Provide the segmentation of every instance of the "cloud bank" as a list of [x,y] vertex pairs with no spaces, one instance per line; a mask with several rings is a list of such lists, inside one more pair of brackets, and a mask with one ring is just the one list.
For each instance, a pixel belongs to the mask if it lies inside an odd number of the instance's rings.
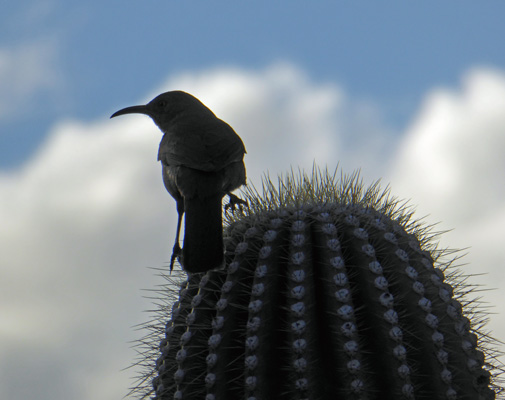
[[[445,235],[461,247],[471,246],[467,259],[469,271],[474,273],[491,272],[495,278],[504,279],[502,266],[505,262],[504,252],[500,249],[503,245],[501,228],[505,222],[505,160],[503,156],[505,148],[505,76],[503,72],[487,69],[476,69],[467,73],[462,80],[461,88],[455,89],[440,88],[429,91],[417,116],[403,137],[392,169],[389,175],[396,191],[403,196],[413,198],[421,214],[430,214],[435,221],[442,221],[441,228],[455,230]],[[489,284],[497,286],[489,276]]]
[[[99,121],[59,121],[38,153],[20,169],[0,174],[0,263],[2,270],[0,337],[0,398],[29,399],[36,392],[39,399],[99,399],[120,398],[125,395],[136,370],[119,371],[133,361],[135,354],[127,342],[141,336],[130,327],[149,319],[142,311],[151,308],[150,300],[142,299],[140,290],[164,283],[146,267],[166,267],[175,231],[176,215],[174,202],[164,190],[156,155],[161,134],[147,117],[132,116],[110,121],[105,113]],[[503,301],[505,252],[501,232],[505,219],[504,189],[505,167],[502,155],[505,147],[505,73],[480,68],[468,73],[457,89],[436,88],[428,92],[419,111],[405,132],[394,132],[381,122],[379,105],[354,101],[337,84],[316,82],[292,64],[276,64],[261,71],[249,71],[237,68],[222,68],[170,77],[138,103],[145,102],[165,90],[181,89],[193,93],[238,131],[247,148],[246,163],[249,181],[259,185],[261,175],[268,170],[272,176],[289,170],[290,166],[311,169],[313,161],[334,169],[338,163],[347,173],[359,167],[368,183],[382,175],[384,182],[391,182],[394,193],[410,199],[419,206],[420,216],[429,213],[428,222],[443,220],[443,227],[456,228],[448,237],[461,247],[472,245],[468,272],[489,272],[478,281],[501,289],[484,295],[496,305]],[[493,316],[492,327],[498,337],[505,338],[505,322],[501,314]],[[117,103],[117,109],[130,105]]]

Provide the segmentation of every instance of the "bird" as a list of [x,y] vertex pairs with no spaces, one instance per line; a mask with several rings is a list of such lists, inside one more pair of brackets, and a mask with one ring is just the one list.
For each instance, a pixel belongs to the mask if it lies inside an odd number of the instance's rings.
[[[225,207],[226,212],[230,207],[233,212],[237,206],[241,210],[248,203],[230,192],[246,184],[246,171],[243,159],[246,152],[243,142],[231,126],[219,118],[197,98],[187,92],[176,90],[162,93],[146,104],[127,107],[112,114],[110,118],[128,114],[144,114],[150,117],[163,134],[160,144],[157,159],[161,162],[163,182],[168,193],[175,199],[178,216],[176,236],[170,263],[171,272],[176,258],[187,273],[198,273],[224,266],[224,255],[222,219],[222,203],[224,196],[229,195],[229,202]],[[182,249],[178,244],[183,214],[185,229]]]

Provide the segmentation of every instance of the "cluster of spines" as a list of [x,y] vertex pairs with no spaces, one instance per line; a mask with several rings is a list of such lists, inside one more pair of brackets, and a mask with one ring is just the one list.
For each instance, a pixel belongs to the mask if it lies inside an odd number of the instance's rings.
[[[429,383],[434,394],[445,393],[445,398],[452,400],[462,398],[473,392],[489,398],[495,395],[486,387],[489,383],[489,373],[482,369],[484,362],[483,353],[477,350],[476,336],[470,332],[470,323],[462,314],[460,304],[452,298],[453,292],[451,287],[446,283],[443,272],[439,269],[433,267],[433,261],[430,254],[421,250],[417,240],[411,235],[406,235],[397,225],[393,225],[394,232],[386,231],[384,224],[379,222],[372,225],[371,229],[383,234],[385,240],[381,252],[395,258],[400,264],[398,273],[393,277],[393,283],[398,287],[411,288],[412,290],[403,292],[401,301],[403,309],[403,325],[406,333],[400,336],[406,336],[415,354],[410,359],[422,361],[417,363],[415,373],[419,375],[431,373],[432,379]],[[409,331],[409,327],[423,326],[430,328],[426,331],[421,329],[413,333]],[[468,338],[473,340],[473,345],[469,346]],[[427,355],[436,355],[431,360]],[[404,371],[410,373],[406,365]]]
[[315,231],[316,241],[322,243],[321,247],[322,261],[331,267],[322,271],[322,282],[326,287],[322,288],[325,292],[335,295],[327,298],[328,303],[327,308],[336,310],[336,318],[328,320],[329,330],[337,333],[331,338],[333,343],[329,342],[329,347],[333,348],[340,352],[344,357],[343,361],[349,374],[340,374],[345,381],[340,384],[341,388],[358,397],[365,391],[365,380],[362,369],[363,365],[352,298],[350,282],[343,257],[341,244],[337,234],[338,229],[331,219],[331,215],[327,212],[322,212],[317,216],[321,224],[320,229]]

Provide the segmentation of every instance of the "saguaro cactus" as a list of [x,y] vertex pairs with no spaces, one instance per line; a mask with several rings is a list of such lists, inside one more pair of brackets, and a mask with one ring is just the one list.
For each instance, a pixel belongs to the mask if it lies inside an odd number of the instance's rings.
[[247,193],[250,209],[246,215],[232,217],[225,228],[227,269],[191,275],[180,284],[179,296],[168,315],[153,374],[153,390],[145,393],[156,399],[249,400],[274,399],[493,399],[501,390],[496,380],[501,368],[489,337],[480,333],[483,317],[467,298],[471,290],[446,253],[437,250],[429,229],[412,220],[412,210],[375,185],[365,190],[356,174],[340,180],[319,171],[313,171],[313,177],[292,175],[280,180],[279,189],[266,180],[263,197],[251,190]]

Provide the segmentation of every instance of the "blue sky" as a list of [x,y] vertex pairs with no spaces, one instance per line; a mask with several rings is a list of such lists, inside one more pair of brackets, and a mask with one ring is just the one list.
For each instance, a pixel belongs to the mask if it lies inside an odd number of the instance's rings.
[[[167,90],[182,89],[195,95],[236,129],[246,145],[248,182],[260,187],[261,175],[269,170],[271,177],[297,167],[311,169],[313,161],[332,170],[338,165],[347,173],[359,167],[366,184],[381,177],[400,198],[408,198],[428,224],[440,223],[435,229],[452,230],[440,238],[441,247],[468,248],[462,272],[475,275],[471,281],[497,290],[484,292],[484,300],[495,306],[505,303],[505,247],[502,239],[505,215],[505,75],[505,3],[500,1],[349,2],[267,1],[89,1],[27,0],[3,5],[0,15],[0,240],[0,399],[23,400],[36,394],[40,400],[106,400],[124,397],[138,369],[122,370],[136,359],[130,343],[142,335],[131,327],[147,320],[152,301],[142,297],[142,290],[164,283],[150,268],[166,267],[174,239],[176,219],[175,203],[164,190],[156,157],[161,134],[147,117],[130,116],[109,120],[111,114],[122,107],[142,103]],[[489,326],[499,339],[505,340],[505,314],[496,306]]]
[[[0,118],[0,166],[7,167],[18,165],[29,157],[39,145],[55,121],[64,118],[92,119],[104,117],[121,102],[134,101],[148,89],[155,87],[168,75],[182,71],[229,65],[252,69],[264,67],[276,60],[289,60],[304,69],[315,81],[335,81],[356,98],[372,99],[381,105],[384,119],[393,127],[403,128],[413,114],[428,86],[439,85],[454,86],[467,68],[477,65],[500,67],[505,66],[505,54],[500,38],[505,37],[505,28],[502,22],[505,6],[502,2],[442,2],[428,1],[420,3],[391,1],[376,3],[368,1],[343,2],[321,1],[316,3],[303,1],[276,2],[215,1],[86,2],[46,0],[42,1],[8,2],[0,17],[0,47],[18,74],[44,75],[34,78],[34,90],[22,89],[14,82],[24,79],[21,75],[10,81],[6,73],[0,75],[5,87],[2,103],[13,97],[18,99],[13,110]],[[41,52],[31,58],[25,53],[36,53]],[[32,64],[20,67],[16,63]]]

